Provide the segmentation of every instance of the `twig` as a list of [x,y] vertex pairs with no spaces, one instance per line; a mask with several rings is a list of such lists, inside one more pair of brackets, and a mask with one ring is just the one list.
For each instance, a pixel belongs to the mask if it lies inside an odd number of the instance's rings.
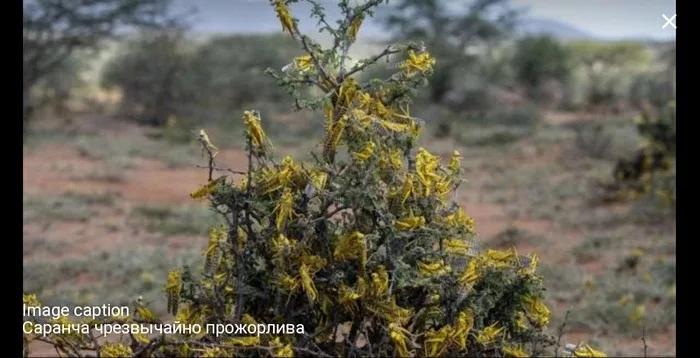
[[[61,352],[65,353],[67,357],[72,355],[76,357],[82,357],[78,349],[71,344],[61,344],[51,339],[37,336],[35,340],[43,342],[52,345],[56,351],[58,356],[62,358]],[[86,347],[85,347],[87,349],[91,349]]]
[[564,333],[564,331],[571,309],[570,307],[566,312],[564,319],[558,330],[558,335],[555,348],[555,357],[558,357],[560,346],[561,339]]
[[[327,30],[333,35],[334,39],[334,42],[333,51],[334,53],[337,48],[338,44],[338,37],[337,33],[338,29],[336,29],[327,22],[325,15],[322,11],[320,12],[315,14],[319,20],[319,22],[324,24],[326,26],[326,30]],[[318,7],[322,9],[323,9],[323,7],[313,0],[307,0],[305,1],[309,3],[314,7]]]
[[368,326],[367,324],[363,324],[362,329],[362,333],[364,336],[369,356],[373,356],[373,350],[371,342],[369,337]]
[[311,355],[319,357],[334,357],[326,354],[321,351],[314,351],[307,348],[292,347],[294,348],[291,348],[295,351],[306,354],[307,355]]
[[[90,330],[89,333],[90,340],[91,340],[94,346],[94,348],[96,352],[100,352],[101,347],[97,339],[95,338],[92,330]],[[132,338],[133,340],[133,337]]]
[[326,333],[334,327],[335,326],[331,324],[324,328],[319,330],[313,334],[312,335],[306,334],[304,336],[304,340],[301,342],[313,342],[314,339],[320,335]]
[[641,339],[643,343],[644,347],[644,353],[643,357],[647,358],[648,347],[645,336],[645,325],[643,325],[642,328],[642,337]]
[[[285,80],[284,81],[288,84],[299,84],[314,85],[323,90],[323,88],[318,81],[315,80],[307,76],[301,79]],[[277,80],[283,80],[283,78],[282,78],[276,74],[272,73],[270,75]]]
[[253,165],[252,158],[253,156],[252,139],[250,135],[248,137],[248,154],[247,158],[248,162],[247,174],[246,191],[247,200],[244,201],[245,218],[246,222],[247,234],[249,239],[255,240],[255,235],[254,231],[252,227],[251,212],[251,208],[250,201],[252,198],[252,177]]
[[312,220],[311,223],[315,223],[319,221],[327,219],[332,217],[339,212],[344,210],[349,209],[349,207],[343,206],[339,207],[338,207],[332,211],[322,215]]
[[214,157],[213,153],[210,148],[209,149],[207,145],[203,144],[203,148],[207,151],[209,159],[208,166],[209,171],[208,174],[208,181],[212,182],[213,178],[214,164]]
[[395,275],[395,270],[391,270],[393,271],[390,271],[391,275],[391,279],[390,282],[388,289],[388,295],[391,296],[393,290],[395,279],[396,273]]
[[[343,44],[341,53],[339,75],[339,83],[342,83],[346,77],[345,74],[346,70],[345,66],[345,62],[348,57],[348,51],[351,46],[351,42],[349,40],[349,36],[345,36],[343,39]],[[346,23],[340,28],[347,34],[348,29],[352,24],[355,19],[359,13],[357,12],[349,15],[346,11]],[[342,5],[341,5],[345,11],[348,8]]]
[[341,81],[338,82],[341,82],[345,77],[345,62],[348,56],[348,52],[350,47],[350,43],[346,40],[343,45],[340,62],[340,75]]
[[[387,54],[383,53],[368,60],[360,69],[356,69],[357,66],[353,67],[354,71],[345,74],[345,68],[344,63],[348,53],[349,49],[352,44],[348,41],[348,37],[345,37],[344,40],[341,58],[339,82],[340,84],[348,77],[380,59]],[[357,17],[358,16],[363,16],[371,8],[378,5],[382,0],[378,1],[369,1],[360,6],[355,8],[349,17],[347,14],[352,11],[347,9],[346,5],[341,3],[341,7],[346,11],[346,23],[339,30],[347,31]],[[334,50],[338,47],[335,45]]]
[[358,348],[356,343],[359,336],[360,330],[361,332],[361,327],[364,323],[364,319],[360,318],[364,316],[364,312],[362,302],[359,302],[358,306],[358,313],[353,320],[350,331],[347,337],[346,336],[346,340],[350,345],[350,349],[347,356],[351,356]]
[[333,79],[329,75],[323,66],[321,66],[320,62],[317,57],[315,53],[311,49],[307,41],[307,37],[301,34],[297,28],[296,32],[301,40],[304,50],[308,52],[312,60],[319,71],[324,78],[326,80],[332,83]]
[[212,169],[215,171],[225,171],[229,172],[233,174],[241,175],[245,175],[246,173],[247,172],[240,171],[236,171],[229,168],[225,168],[214,166],[210,166],[196,165],[197,168],[208,169]]
[[140,356],[152,347],[157,347],[158,345],[162,345],[163,342],[162,337],[157,337],[153,339],[148,343],[148,344],[138,349],[134,354],[135,358]]
[[414,327],[414,326],[422,317],[427,311],[427,307],[423,307],[412,317],[410,318],[409,322],[410,322],[408,327],[406,328],[410,331],[413,331]]
[[240,238],[238,234],[239,214],[238,210],[234,209],[232,215],[231,222],[232,224],[229,230],[229,235],[231,239],[231,243],[236,260],[236,271],[237,281],[236,286],[237,302],[234,308],[234,320],[236,323],[240,322],[243,312],[244,299],[242,290],[243,282],[243,272],[242,255],[238,246]]
[[55,344],[54,348],[56,352],[58,357],[62,357],[61,352],[59,350],[58,346],[56,345]]
[[348,77],[364,69],[370,65],[378,61],[382,58],[389,55],[394,54],[400,53],[401,51],[396,49],[392,49],[393,46],[389,46],[380,53],[363,61],[359,64],[352,67],[343,78],[343,79]]

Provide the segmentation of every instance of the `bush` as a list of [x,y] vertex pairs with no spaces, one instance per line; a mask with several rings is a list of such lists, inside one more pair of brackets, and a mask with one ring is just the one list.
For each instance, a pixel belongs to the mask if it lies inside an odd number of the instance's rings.
[[613,194],[607,193],[617,199],[635,199],[650,193],[659,197],[664,205],[675,208],[675,168],[676,146],[676,123],[675,102],[670,102],[660,113],[646,112],[636,120],[637,129],[642,139],[641,145],[632,158],[623,158],[618,161],[613,171],[614,182],[607,187]]
[[190,103],[196,91],[185,83],[185,76],[188,69],[190,59],[184,39],[184,33],[179,29],[167,29],[163,30],[145,32],[126,42],[116,55],[108,61],[103,70],[101,83],[104,88],[119,88],[122,93],[121,111],[123,115],[148,124],[157,125],[162,125],[166,123],[169,117],[181,113],[184,103]]
[[169,118],[174,117],[185,126],[204,122],[224,124],[232,119],[239,108],[261,102],[276,103],[284,101],[285,90],[276,86],[274,79],[264,75],[265,69],[269,67],[280,69],[293,57],[300,54],[300,48],[293,40],[277,35],[236,35],[215,37],[199,45],[188,39],[182,31],[171,31],[148,32],[128,42],[107,64],[102,75],[102,85],[107,88],[116,87],[123,92],[122,114],[145,123],[161,126],[167,123]]
[[662,107],[667,103],[675,99],[675,90],[673,82],[668,77],[667,73],[665,71],[661,72],[647,72],[637,75],[632,81],[629,91],[629,99],[631,103],[639,108],[658,108]]
[[[550,311],[543,303],[543,282],[536,273],[537,255],[521,256],[513,250],[480,250],[475,240],[473,220],[449,198],[460,183],[459,153],[455,152],[448,166],[417,143],[423,125],[407,113],[411,90],[425,84],[435,60],[416,44],[393,46],[386,51],[408,55],[392,82],[359,83],[349,74],[363,70],[366,65],[345,69],[335,49],[323,50],[299,32],[283,0],[274,3],[284,29],[302,43],[308,54],[294,59],[292,68],[285,73],[269,71],[288,86],[295,86],[300,79],[326,93],[318,98],[295,96],[306,109],[323,108],[327,127],[320,151],[303,164],[288,157],[275,161],[272,145],[266,137],[258,111],[244,111],[249,168],[241,178],[213,177],[216,149],[202,129],[199,139],[209,158],[209,183],[190,194],[195,199],[207,198],[227,223],[211,229],[204,266],[195,270],[187,267],[171,269],[165,289],[169,311],[178,323],[203,329],[153,336],[131,334],[131,343],[104,343],[98,348],[102,356],[126,355],[165,356],[355,355],[360,356],[456,355],[489,356],[540,354],[553,340],[542,332],[549,322]],[[367,10],[384,0],[374,0],[353,8],[341,1],[345,16],[335,33],[346,47],[352,42]],[[87,335],[76,334],[41,337],[69,355],[78,347],[95,350]],[[121,322],[162,322],[140,301],[136,301],[133,316],[107,318]],[[250,327],[246,336],[223,327]],[[25,304],[37,306],[36,296],[25,295]],[[38,336],[32,333],[24,335],[25,344]],[[214,333],[208,325],[222,327]],[[68,324],[67,317],[56,324]],[[339,342],[337,332],[346,338]]]
[[541,120],[542,116],[538,108],[535,106],[529,105],[531,106],[521,106],[510,109],[502,110],[495,110],[490,113],[491,122],[495,124],[501,124],[517,126],[532,127],[536,127]]
[[575,127],[576,136],[575,143],[577,148],[582,153],[594,159],[606,159],[611,153],[611,149],[613,141],[613,136],[606,129],[604,125],[600,123],[597,123],[593,126],[580,125]]
[[465,75],[464,80],[457,85],[445,97],[444,103],[446,107],[455,112],[467,111],[470,112],[484,112],[495,108],[498,102],[495,94],[498,87],[490,83],[479,75]]
[[34,87],[30,97],[28,100],[33,111],[39,111],[50,110],[55,114],[61,116],[71,112],[70,101],[75,98],[75,91],[84,87],[86,82],[82,75],[89,69],[88,64],[83,53],[75,53],[63,61],[51,72],[39,80]]
[[651,59],[649,51],[643,43],[626,41],[616,42],[584,41],[575,41],[568,44],[568,49],[573,54],[574,64],[584,73],[587,84],[586,102],[590,105],[608,107],[616,104],[627,95],[627,81],[629,77],[649,65]]
[[238,117],[237,113],[241,107],[255,105],[261,102],[270,103],[284,103],[287,99],[285,89],[275,85],[275,79],[263,74],[267,68],[280,69],[289,63],[289,59],[301,55],[302,51],[299,44],[285,36],[276,35],[235,35],[216,37],[199,47],[193,61],[192,84],[199,95],[193,105],[194,115],[203,121],[214,122],[230,121]]
[[562,45],[555,39],[547,35],[541,35],[537,36],[528,36],[519,40],[516,44],[513,62],[517,78],[520,84],[524,86],[528,91],[529,97],[536,100],[547,99],[547,95],[544,91],[546,83],[553,80],[562,83],[569,79],[571,72],[570,53],[566,47]]

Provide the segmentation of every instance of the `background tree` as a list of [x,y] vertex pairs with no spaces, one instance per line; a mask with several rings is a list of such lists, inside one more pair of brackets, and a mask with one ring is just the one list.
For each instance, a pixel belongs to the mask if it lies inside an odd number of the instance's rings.
[[66,113],[70,110],[70,106],[69,102],[74,98],[74,89],[82,87],[86,84],[86,79],[82,76],[89,68],[89,64],[80,53],[75,53],[67,58],[58,66],[49,73],[36,82],[32,91],[32,102],[36,108],[48,108],[58,115]]
[[60,67],[75,51],[97,49],[105,39],[114,38],[120,29],[136,26],[152,28],[181,21],[181,18],[169,16],[168,7],[170,0],[25,0],[23,8],[23,121],[25,129],[35,105],[31,98],[31,91],[40,80]]
[[171,28],[155,31],[147,31],[122,45],[116,55],[109,60],[102,73],[101,84],[106,89],[118,88],[122,94],[121,115],[157,126],[164,125],[169,117],[175,116],[180,124],[186,122],[229,124],[242,106],[247,106],[264,102],[273,107],[289,107],[284,100],[287,94],[284,89],[277,86],[274,78],[262,75],[267,68],[280,69],[303,51],[294,40],[279,34],[265,35],[235,35],[215,36],[202,43],[192,40],[182,29]]
[[298,43],[286,36],[278,34],[252,36],[234,35],[216,37],[199,47],[194,59],[193,74],[202,95],[198,100],[198,104],[203,110],[203,116],[210,120],[228,120],[239,117],[238,112],[242,106],[249,106],[262,101],[283,104],[286,110],[289,106],[287,102],[288,95],[283,88],[276,86],[275,79],[263,74],[267,68],[281,69],[293,58],[304,53]]
[[436,64],[430,87],[430,99],[436,103],[441,102],[454,85],[455,76],[459,69],[475,69],[480,53],[490,46],[508,37],[516,25],[521,12],[510,6],[508,0],[478,0],[467,2],[454,2],[438,0],[400,0],[386,12],[384,19],[387,28],[394,32],[393,41],[402,40],[424,41],[439,60]]
[[524,86],[527,91],[530,98],[535,99],[542,99],[542,91],[544,86],[551,81],[562,83],[569,79],[571,72],[571,58],[570,53],[567,48],[554,38],[547,35],[539,35],[537,36],[527,36],[517,41],[515,48],[514,58],[512,63],[515,68],[515,75],[519,83]]
[[183,36],[184,28],[171,28],[144,32],[137,37],[126,42],[117,55],[108,62],[103,70],[101,84],[105,88],[119,88],[122,94],[121,109],[122,115],[153,125],[161,125],[165,123],[170,115],[178,114],[181,110],[182,104],[192,100],[193,90],[185,85],[185,80],[191,60]]

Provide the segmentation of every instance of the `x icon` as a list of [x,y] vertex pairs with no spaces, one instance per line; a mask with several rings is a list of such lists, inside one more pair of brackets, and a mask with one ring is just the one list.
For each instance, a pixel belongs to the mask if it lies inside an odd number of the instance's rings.
[[664,14],[662,14],[662,16],[666,21],[666,22],[662,27],[662,29],[665,29],[669,25],[673,27],[673,29],[676,29],[677,28],[676,24],[674,20],[676,19],[677,15],[678,14],[672,14],[674,15],[669,18]]

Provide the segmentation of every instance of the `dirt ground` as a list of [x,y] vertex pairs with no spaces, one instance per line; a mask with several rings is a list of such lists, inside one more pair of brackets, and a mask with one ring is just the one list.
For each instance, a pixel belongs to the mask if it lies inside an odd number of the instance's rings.
[[[611,312],[609,291],[588,293],[600,281],[600,287],[616,286],[620,279],[617,269],[621,261],[634,247],[643,246],[650,256],[649,261],[675,260],[675,219],[658,224],[641,224],[626,219],[630,208],[627,203],[589,208],[585,197],[577,197],[582,175],[592,170],[584,159],[567,160],[568,148],[564,140],[553,140],[544,145],[535,138],[525,138],[504,147],[490,148],[462,148],[467,182],[458,195],[468,214],[474,217],[482,246],[515,245],[521,253],[538,252],[543,266],[549,267],[548,275],[558,280],[550,296],[554,315],[552,331],[556,332],[568,308],[590,313],[591,325],[573,324],[566,326],[561,343],[593,342],[611,355],[641,355],[646,349],[650,355],[675,355],[675,302],[672,307],[674,320],[656,324],[655,329],[649,329],[642,343],[641,328],[617,322],[605,329],[607,312]],[[191,165],[172,166],[162,159],[128,154],[128,164],[117,165],[110,161],[111,151],[98,157],[86,153],[86,148],[105,148],[106,143],[122,140],[148,142],[143,130],[123,123],[119,129],[97,126],[79,129],[83,136],[101,139],[94,143],[77,145],[73,140],[44,140],[25,146],[23,175],[25,203],[24,241],[25,285],[32,284],[46,292],[77,292],[94,286],[105,279],[104,273],[86,269],[64,269],[63,262],[78,262],[95,253],[125,251],[145,247],[164,248],[169,262],[184,250],[202,250],[206,238],[195,230],[172,234],[162,231],[145,229],[133,216],[136,209],[146,207],[173,208],[202,206],[189,197],[188,193],[206,181],[206,171]],[[227,148],[217,157],[222,166],[243,170],[246,164],[244,152]],[[598,250],[586,244],[591,237],[620,237],[619,244]],[[36,265],[48,265],[59,271],[54,278],[36,277],[26,272],[40,272]],[[551,134],[572,120],[566,116],[551,116],[549,125]],[[428,142],[428,148],[448,153],[455,142]],[[52,355],[54,351],[39,344],[32,346],[33,355]],[[548,190],[554,191],[565,187],[570,191],[559,197],[547,196]],[[650,301],[642,301],[650,312],[664,304]],[[57,203],[45,210],[43,204],[52,199]],[[153,276],[162,277],[163,273],[154,269]],[[648,292],[660,289],[652,283]],[[601,165],[606,174],[610,164]],[[657,316],[667,315],[667,311],[658,311]]]

